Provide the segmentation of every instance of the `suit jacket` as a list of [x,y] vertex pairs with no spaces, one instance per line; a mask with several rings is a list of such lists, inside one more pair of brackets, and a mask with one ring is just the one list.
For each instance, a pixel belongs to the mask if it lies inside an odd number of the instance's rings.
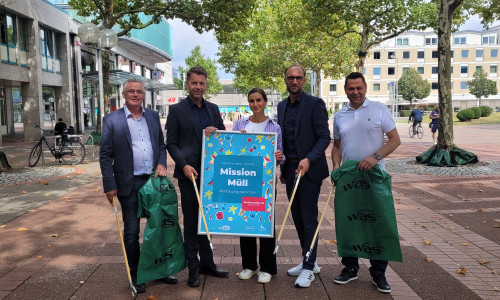
[[[328,116],[325,104],[323,100],[303,92],[299,97],[299,108],[295,128],[295,135],[297,151],[300,159],[309,158],[311,162],[310,167],[306,175],[311,179],[315,181],[321,181],[329,175],[327,162],[325,152],[329,145],[331,140],[328,122]],[[278,122],[281,127],[283,139],[285,139],[284,122],[285,113],[288,97],[278,103]]]
[[[100,143],[100,162],[104,191],[105,192],[115,189],[118,189],[118,195],[123,196],[129,195],[132,189],[134,173],[133,156],[131,136],[123,107],[104,117],[102,127],[102,131]],[[145,116],[148,126],[153,153],[153,169],[159,164],[166,166],[166,149],[158,112],[145,108]]]
[[[202,136],[200,136],[196,130],[197,126],[192,109],[192,102],[188,96],[187,98],[176,104],[169,107],[169,112],[166,125],[167,137],[167,149],[170,155],[175,162],[174,177],[180,180],[192,180],[185,177],[183,171],[184,166],[189,165],[196,169],[199,173],[201,164]],[[222,130],[226,130],[217,105],[206,101],[205,102],[210,121],[210,125]]]

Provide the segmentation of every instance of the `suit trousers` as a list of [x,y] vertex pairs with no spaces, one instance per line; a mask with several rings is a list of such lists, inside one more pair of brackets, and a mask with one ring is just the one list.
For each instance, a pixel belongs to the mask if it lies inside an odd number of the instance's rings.
[[[313,270],[316,259],[317,247],[318,241],[316,240],[312,251],[308,261],[305,256],[309,250],[318,224],[318,200],[322,183],[311,180],[307,175],[301,177],[291,208],[292,216],[299,239],[302,251],[303,261],[303,268],[309,270]],[[286,191],[289,200],[292,194],[295,182],[295,171],[298,167],[298,163],[286,162],[283,170],[286,184]]]
[[[213,253],[206,235],[198,235],[197,231],[198,225],[198,218],[199,206],[195,190],[192,181],[186,180],[178,180],[179,187],[181,195],[181,205],[183,214],[184,234],[184,245],[185,253],[189,270],[196,270],[199,268],[206,268],[215,269],[216,267],[213,260]],[[198,176],[197,185],[199,189],[200,184],[199,178]]]
[[[370,260],[371,268],[370,266],[369,271],[372,277],[373,277],[378,274],[385,274],[386,269],[388,264],[388,261],[380,260]],[[356,257],[343,257],[341,261],[341,262],[344,266],[349,267],[355,269],[357,273],[359,270],[359,265],[358,258]]]
[[[269,238],[260,237],[259,240],[260,248],[259,253],[259,257],[260,271],[268,273],[272,275],[277,275],[277,269],[276,256],[277,255],[273,254],[275,246],[275,237]],[[243,269],[249,269],[253,271],[258,270],[257,259],[257,237],[240,237],[240,247],[242,258],[242,265]]]
[[147,180],[149,176],[134,176],[134,180],[132,185],[132,189],[129,195],[125,196],[118,196],[121,207],[124,227],[123,231],[124,241],[130,271],[133,277],[137,276],[137,271],[140,254],[139,236],[140,230],[140,220],[137,216],[138,210],[138,192]]

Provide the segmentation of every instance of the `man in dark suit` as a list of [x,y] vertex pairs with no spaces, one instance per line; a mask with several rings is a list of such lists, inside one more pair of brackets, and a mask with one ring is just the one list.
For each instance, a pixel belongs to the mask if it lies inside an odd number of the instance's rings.
[[290,96],[278,104],[278,122],[282,130],[284,152],[286,159],[285,164],[281,166],[281,182],[286,184],[286,189],[289,200],[294,187],[295,177],[302,170],[302,176],[299,183],[291,209],[292,214],[302,249],[303,263],[287,271],[289,276],[299,276],[294,284],[298,287],[309,287],[314,278],[314,273],[319,273],[320,269],[316,263],[317,240],[308,261],[305,256],[309,249],[316,229],[318,225],[318,200],[322,182],[328,175],[328,167],[325,152],[330,142],[330,132],[328,126],[328,116],[325,104],[323,100],[303,92],[302,88],[306,81],[304,69],[298,65],[292,65],[285,70],[285,83]]
[[[139,239],[140,227],[140,221],[137,217],[138,207],[138,191],[154,171],[156,176],[167,176],[165,143],[158,114],[156,111],[142,107],[145,94],[142,82],[136,79],[131,79],[124,83],[122,95],[125,99],[125,106],[111,113],[103,119],[102,132],[100,143],[100,162],[104,191],[109,202],[113,204],[113,197],[117,196],[121,206],[124,225],[124,241],[132,279],[138,293],[145,293],[145,283],[137,284],[137,271],[140,253]],[[177,279],[173,277],[167,277],[160,280],[169,284],[177,283]]]
[[174,177],[178,179],[179,188],[181,193],[181,201],[184,223],[184,246],[189,272],[187,284],[192,287],[200,286],[199,274],[206,274],[218,277],[227,277],[230,273],[222,270],[218,270],[213,260],[213,254],[207,236],[197,234],[199,206],[192,181],[192,175],[195,176],[198,189],[200,185],[199,172],[200,174],[203,129],[208,134],[218,129],[225,130],[218,106],[203,99],[203,95],[207,88],[207,73],[202,67],[194,67],[187,72],[186,84],[189,94],[187,98],[170,107],[166,125],[167,133],[167,150],[175,162]]

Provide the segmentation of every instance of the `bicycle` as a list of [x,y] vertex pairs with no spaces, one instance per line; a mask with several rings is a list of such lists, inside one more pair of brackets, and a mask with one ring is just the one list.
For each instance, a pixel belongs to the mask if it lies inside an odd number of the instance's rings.
[[42,147],[44,142],[54,157],[59,160],[59,163],[61,163],[61,159],[67,164],[71,165],[75,165],[80,163],[84,160],[85,156],[85,148],[83,144],[78,140],[74,138],[68,138],[68,134],[61,134],[62,139],[58,147],[50,145],[45,135],[46,134],[53,134],[54,131],[42,129],[38,124],[34,126],[42,131],[42,135],[39,141],[35,144],[30,153],[28,159],[28,163],[29,167],[34,167],[38,162],[41,156],[43,158],[43,149]]
[[[416,133],[419,139],[422,139],[424,133],[423,130],[423,129],[420,121],[416,126],[417,133],[416,131]],[[413,127],[413,123],[411,123],[409,127],[409,134],[410,138],[413,138],[415,134],[414,131]]]

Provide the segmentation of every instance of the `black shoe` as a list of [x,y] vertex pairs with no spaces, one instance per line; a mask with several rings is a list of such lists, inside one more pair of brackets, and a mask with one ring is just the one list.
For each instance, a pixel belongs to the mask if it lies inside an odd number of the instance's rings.
[[221,278],[230,276],[229,275],[229,272],[224,270],[219,270],[215,267],[216,268],[201,267],[203,268],[199,268],[199,274],[211,275],[212,276]]
[[132,282],[136,290],[137,294],[145,293],[146,291],[145,283],[137,284],[137,279],[134,279],[133,277]]
[[354,269],[349,267],[345,267],[342,271],[341,274],[334,278],[334,283],[341,284],[346,284],[349,282],[358,278],[357,273],[358,272]]
[[189,274],[187,282],[187,285],[191,287],[198,287],[200,284],[200,280],[199,275],[197,270],[189,270]]
[[159,281],[166,284],[177,284],[178,282],[177,278],[176,278],[173,276],[170,276],[163,278],[157,280]]
[[372,282],[377,286],[377,290],[383,293],[389,293],[391,292],[391,288],[386,279],[386,278],[384,274],[377,274],[372,278]]

